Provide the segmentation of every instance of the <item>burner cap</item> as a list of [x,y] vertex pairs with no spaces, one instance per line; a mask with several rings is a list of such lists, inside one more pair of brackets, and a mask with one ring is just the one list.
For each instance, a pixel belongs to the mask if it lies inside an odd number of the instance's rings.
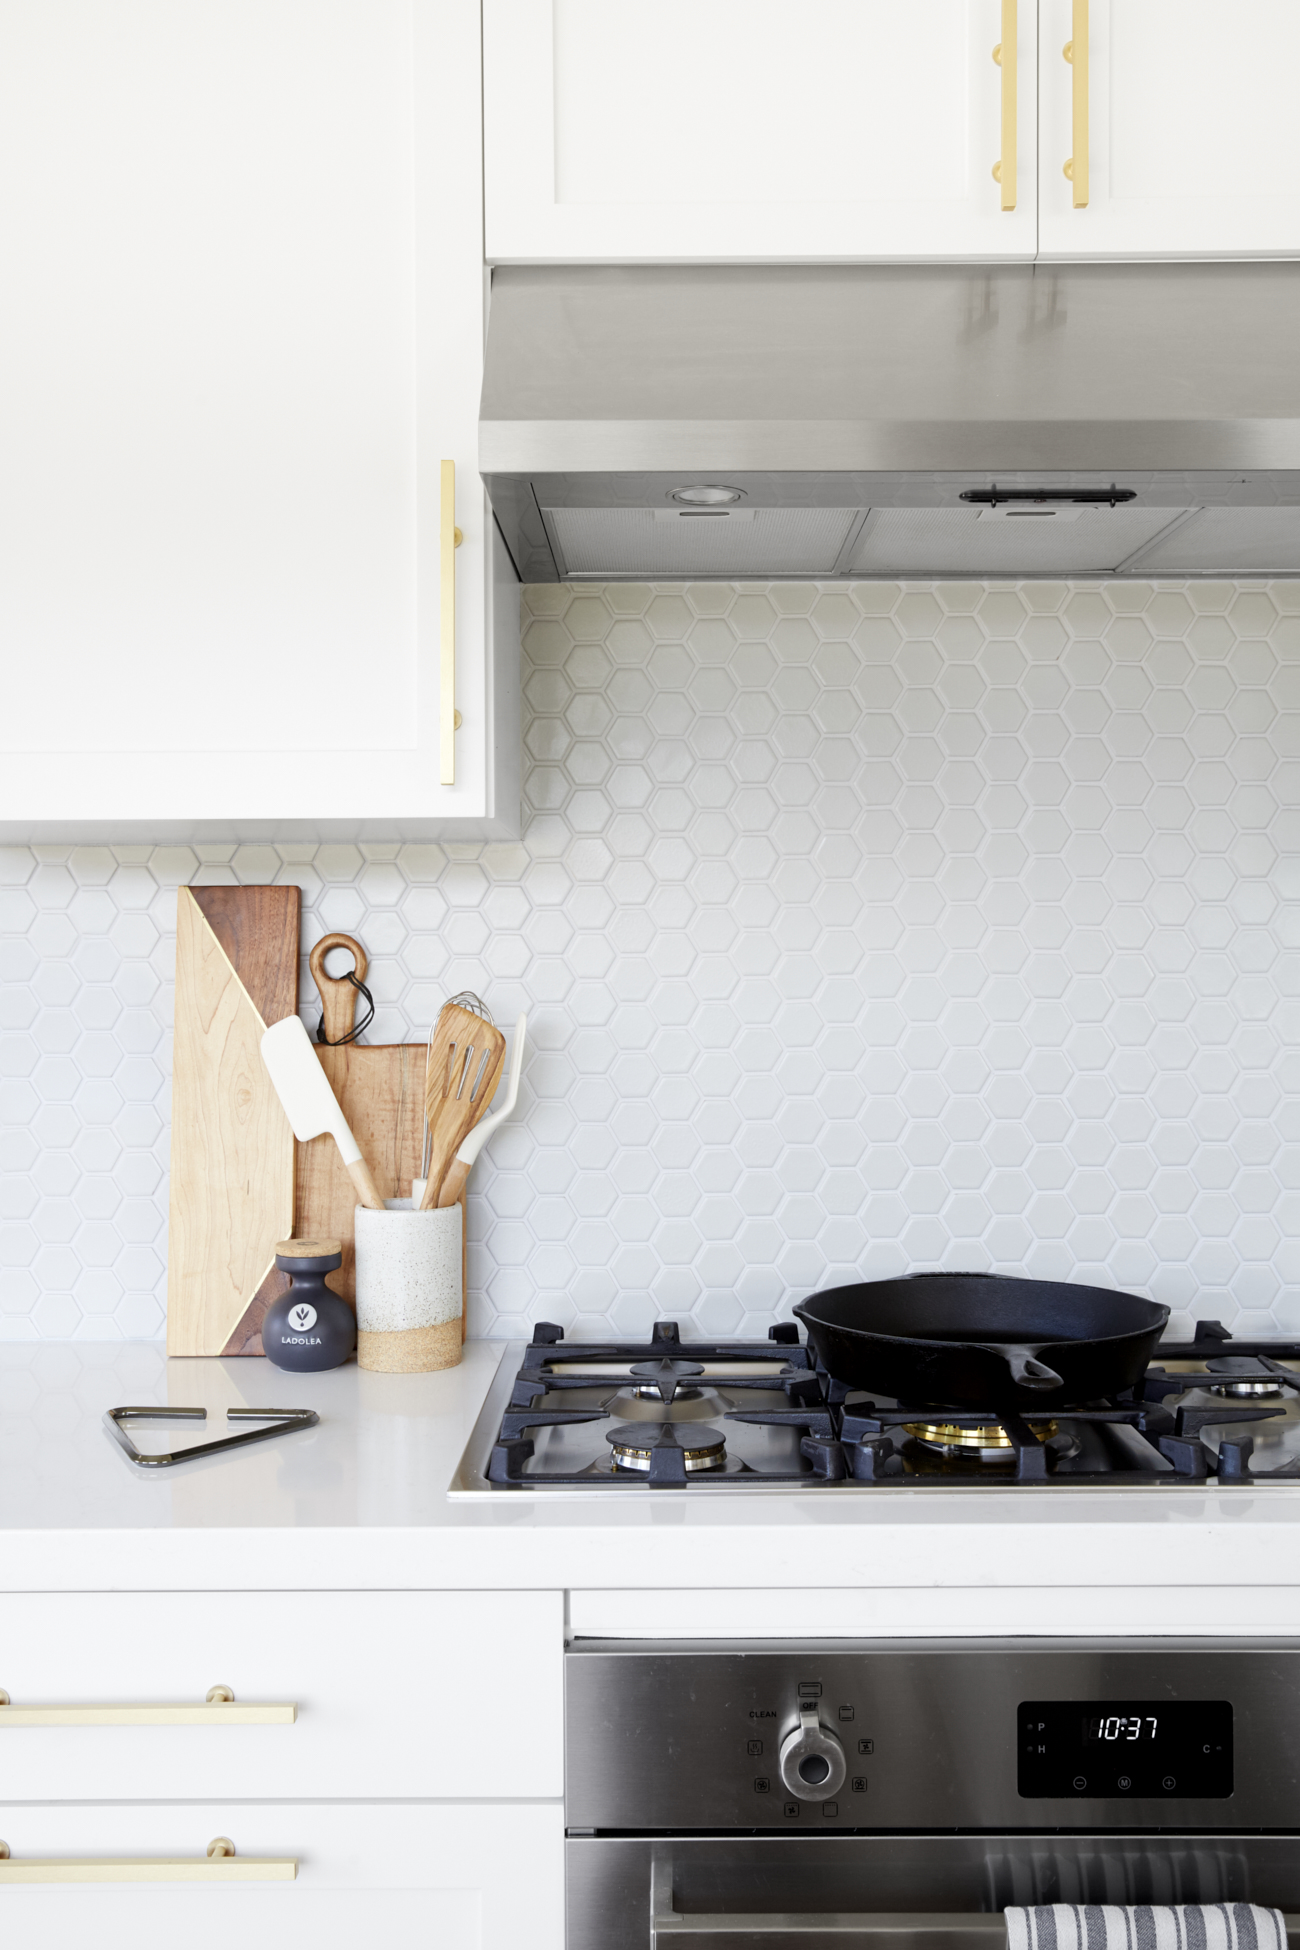
[[1243,1398],[1280,1395],[1282,1391],[1281,1381],[1259,1357],[1243,1356],[1227,1356],[1209,1360],[1206,1364],[1211,1380],[1206,1384],[1211,1392],[1224,1396]]
[[[1015,1447],[1002,1426],[994,1423],[971,1426],[942,1422],[919,1422],[903,1424],[904,1432],[922,1445],[945,1455],[974,1455],[986,1462],[1010,1460]],[[1049,1421],[1030,1424],[1031,1432],[1040,1443],[1045,1443],[1058,1432],[1057,1422]]]
[[632,1364],[629,1370],[630,1375],[647,1384],[636,1391],[642,1395],[657,1395],[665,1404],[672,1401],[681,1382],[704,1374],[704,1367],[696,1362],[666,1357],[655,1361],[648,1360]]
[[606,1432],[606,1440],[611,1445],[615,1467],[648,1473],[655,1450],[675,1449],[682,1452],[686,1472],[723,1468],[726,1460],[725,1435],[714,1427],[693,1423],[617,1423]]

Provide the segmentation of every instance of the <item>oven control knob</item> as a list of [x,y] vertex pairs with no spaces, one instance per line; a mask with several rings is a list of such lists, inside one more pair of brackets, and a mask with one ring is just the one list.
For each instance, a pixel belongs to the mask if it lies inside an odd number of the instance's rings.
[[779,1758],[779,1770],[784,1787],[796,1799],[818,1802],[833,1798],[844,1784],[847,1768],[843,1749],[838,1739],[820,1724],[816,1704],[808,1702],[800,1704],[800,1725],[783,1740]]

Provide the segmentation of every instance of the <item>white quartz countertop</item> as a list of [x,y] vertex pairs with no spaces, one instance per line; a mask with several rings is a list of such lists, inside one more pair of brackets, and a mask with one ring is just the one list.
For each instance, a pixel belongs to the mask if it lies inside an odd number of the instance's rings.
[[[153,1344],[12,1344],[0,1347],[0,1590],[553,1588],[604,1595],[586,1602],[595,1629],[639,1618],[647,1631],[736,1630],[755,1594],[763,1594],[762,1635],[804,1631],[819,1603],[825,1631],[1300,1631],[1300,1485],[1233,1489],[1004,1490],[696,1495],[691,1490],[579,1497],[506,1492],[489,1501],[449,1502],[446,1490],[506,1344],[471,1341],[460,1368],[436,1375],[390,1377],[349,1367],[313,1376],[288,1376],[261,1360],[170,1360]],[[169,1448],[223,1433],[226,1407],[315,1408],[318,1427],[153,1474],[134,1470],[102,1427],[106,1408],[127,1405],[205,1406],[208,1422],[139,1432],[140,1447]]]

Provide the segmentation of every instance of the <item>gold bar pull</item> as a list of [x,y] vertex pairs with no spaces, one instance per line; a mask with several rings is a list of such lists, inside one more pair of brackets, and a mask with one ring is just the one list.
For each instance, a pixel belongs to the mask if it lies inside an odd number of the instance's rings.
[[1072,65],[1072,127],[1073,155],[1064,165],[1063,174],[1072,183],[1074,209],[1087,208],[1089,200],[1089,0],[1072,0],[1072,38],[1063,48],[1064,59]]
[[198,1725],[213,1726],[294,1724],[298,1707],[292,1702],[237,1703],[229,1686],[212,1686],[203,1702],[98,1704],[12,1705],[9,1694],[0,1688],[0,1729],[22,1727],[98,1727]]
[[463,541],[462,531],[455,525],[455,462],[444,459],[441,463],[440,545],[440,780],[443,785],[455,784],[455,732],[463,722],[455,704],[456,613],[455,608],[455,551]]
[[1015,210],[1017,190],[1017,61],[1018,41],[1017,0],[1001,0],[1002,39],[993,50],[993,60],[1001,67],[1001,157],[992,170],[993,179],[1001,186],[1001,209],[1005,212]]
[[111,1882],[115,1883],[288,1881],[297,1878],[296,1858],[238,1857],[233,1842],[220,1836],[211,1841],[203,1858],[13,1858],[8,1845],[0,1840],[0,1888],[11,1884]]

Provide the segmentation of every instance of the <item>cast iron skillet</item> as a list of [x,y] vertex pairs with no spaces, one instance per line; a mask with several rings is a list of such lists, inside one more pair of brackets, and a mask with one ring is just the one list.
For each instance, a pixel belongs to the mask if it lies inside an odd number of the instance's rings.
[[1089,1286],[981,1274],[940,1272],[839,1287],[815,1294],[794,1308],[825,1368],[834,1379],[912,1404],[1043,1409],[1078,1405],[1131,1386],[1141,1378],[1169,1318],[1169,1308],[1135,1296]]

